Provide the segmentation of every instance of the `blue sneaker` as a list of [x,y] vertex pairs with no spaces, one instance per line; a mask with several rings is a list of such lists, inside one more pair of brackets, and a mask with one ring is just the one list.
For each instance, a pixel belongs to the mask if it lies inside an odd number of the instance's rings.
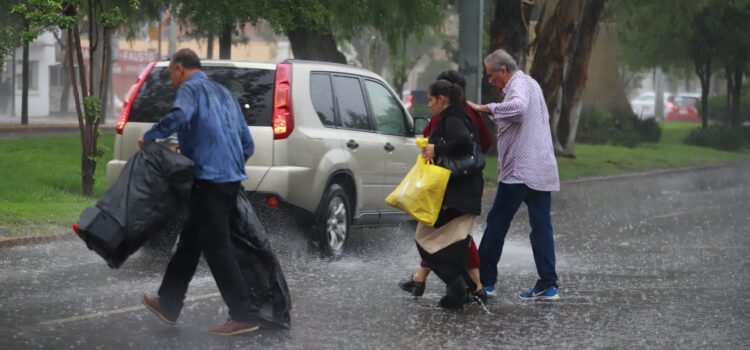
[[556,301],[560,299],[557,289],[558,288],[553,286],[544,290],[540,290],[535,287],[521,292],[519,293],[519,297],[526,300],[554,301]]
[[496,289],[494,285],[489,285],[491,286],[484,286],[484,289],[487,295],[487,296],[492,297],[496,296]]

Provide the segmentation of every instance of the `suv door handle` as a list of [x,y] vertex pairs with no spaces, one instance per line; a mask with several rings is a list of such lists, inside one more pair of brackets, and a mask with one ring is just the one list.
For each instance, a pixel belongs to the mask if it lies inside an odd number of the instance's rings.
[[350,149],[354,150],[354,149],[358,148],[359,144],[353,140],[351,139],[347,142],[346,146]]
[[384,149],[388,152],[392,152],[395,148],[392,144],[388,142],[388,143],[385,144]]

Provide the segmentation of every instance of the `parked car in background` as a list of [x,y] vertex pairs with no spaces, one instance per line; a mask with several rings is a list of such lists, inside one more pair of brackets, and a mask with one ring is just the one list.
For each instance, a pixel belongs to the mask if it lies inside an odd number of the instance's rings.
[[[415,142],[413,120],[392,89],[383,78],[365,69],[345,65],[311,61],[289,60],[274,64],[207,60],[202,62],[203,69],[208,76],[226,87],[236,98],[242,109],[255,145],[255,152],[245,165],[248,178],[242,184],[257,208],[261,206],[280,211],[305,228],[328,254],[341,254],[352,225],[396,224],[409,219],[406,214],[387,205],[384,199],[400,182],[413,165],[418,151]],[[109,187],[114,183],[127,161],[138,150],[137,139],[171,109],[176,90],[170,83],[167,69],[168,62],[150,63],[130,90],[117,124],[113,158],[107,165],[107,180]]]
[[700,94],[681,93],[673,97],[669,96],[665,109],[665,121],[679,121],[700,122],[701,119],[697,109],[700,103]]
[[641,119],[649,119],[655,117],[655,106],[656,96],[654,92],[644,92],[639,95],[635,98],[629,101],[634,113]]
[[413,117],[420,117],[429,118],[431,113],[428,106],[428,94],[426,90],[407,90],[402,93],[402,100],[404,104],[409,112]]
[[[675,94],[669,93],[664,93],[663,100],[664,111],[662,120],[669,121],[701,121],[697,109],[700,103],[700,94],[694,93],[679,93]],[[655,107],[656,97],[655,93],[651,91],[647,91],[640,94],[635,98],[629,101],[634,113],[641,119],[648,119],[656,117]]]

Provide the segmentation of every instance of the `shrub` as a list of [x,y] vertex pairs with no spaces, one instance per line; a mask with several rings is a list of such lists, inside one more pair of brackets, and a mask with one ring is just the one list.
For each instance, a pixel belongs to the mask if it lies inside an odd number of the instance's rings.
[[741,128],[741,133],[742,133],[744,137],[744,141],[746,146],[750,146],[750,126],[744,126],[742,127]]
[[619,114],[614,116],[614,127],[612,131],[612,136],[611,138],[612,144],[632,148],[637,147],[641,140],[637,130],[638,117],[633,114]]
[[707,128],[701,128],[692,130],[684,140],[686,144],[712,148],[729,151],[735,151],[740,149],[748,142],[741,129],[720,125],[712,125]]
[[606,112],[585,111],[580,117],[576,138],[576,142],[584,144],[606,144],[610,139],[613,126],[613,119],[610,113]]
[[654,143],[658,143],[660,139],[661,133],[661,129],[659,125],[655,119],[648,119],[642,120],[636,119],[636,130],[639,135],[642,142]]
[[[727,95],[718,95],[716,96],[709,97],[709,118],[725,124],[729,123],[729,111],[727,107]],[[750,94],[745,94],[740,97],[740,122],[746,121],[750,120]]]
[[642,142],[649,142],[658,143],[661,135],[661,129],[658,123],[653,119],[640,120],[634,113],[624,113],[613,115],[607,112],[586,111],[581,116],[576,140],[580,143],[589,144],[601,144],[610,143],[617,145],[633,148]]

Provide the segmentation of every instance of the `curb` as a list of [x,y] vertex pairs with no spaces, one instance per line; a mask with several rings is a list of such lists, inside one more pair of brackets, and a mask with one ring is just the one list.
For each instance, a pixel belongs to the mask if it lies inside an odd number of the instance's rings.
[[567,180],[560,183],[563,184],[570,185],[582,183],[602,181],[608,181],[640,177],[644,177],[691,171],[697,171],[724,168],[741,165],[750,165],[750,161],[746,160],[740,160],[738,161],[731,161],[705,165],[689,166],[645,171],[641,172],[627,173],[608,176],[590,177],[578,178],[580,179]]
[[0,237],[0,249],[4,248],[8,248],[18,246],[24,246],[28,245],[37,244],[47,243],[55,241],[67,240],[73,236],[67,234],[60,232],[62,233],[58,233],[46,235],[32,235],[13,237]]
[[[68,130],[79,130],[77,123],[55,124],[29,124],[25,125],[15,124],[0,124],[0,133],[26,132],[43,131]],[[114,130],[115,126],[111,124],[105,124],[103,125],[99,125],[99,128],[103,130]]]

